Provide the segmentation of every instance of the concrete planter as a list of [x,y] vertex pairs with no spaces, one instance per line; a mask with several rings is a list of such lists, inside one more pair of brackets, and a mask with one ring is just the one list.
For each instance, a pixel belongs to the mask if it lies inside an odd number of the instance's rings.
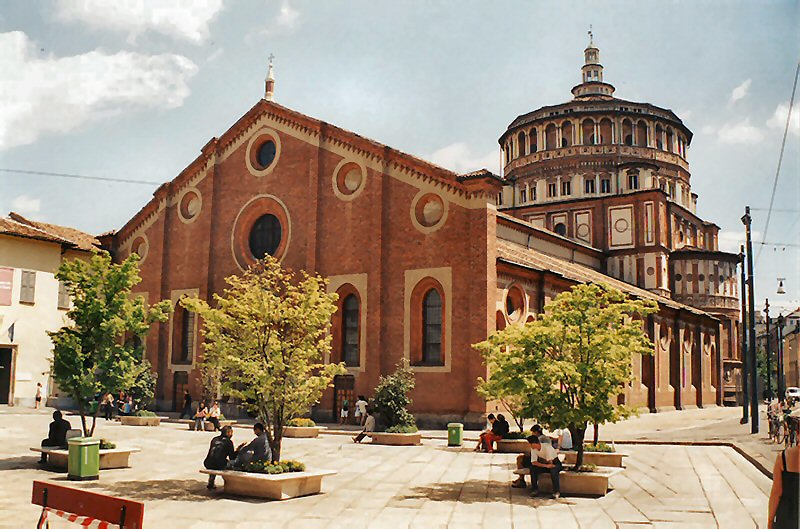
[[530,452],[530,445],[526,439],[502,439],[496,443],[497,447],[497,452],[502,453],[521,453]]
[[397,433],[375,432],[371,434],[372,444],[388,445],[393,446],[413,446],[421,444],[421,432],[409,433]]
[[286,426],[283,431],[283,436],[290,438],[314,438],[318,437],[319,433],[324,428],[318,426],[308,427]]
[[[231,426],[235,425],[237,421],[233,420],[220,420],[220,428],[227,426]],[[196,424],[194,420],[182,420],[179,422],[185,422],[188,426],[189,430],[196,431]],[[211,422],[206,421],[204,425],[204,431],[214,432],[214,426]]]
[[[616,452],[609,453],[605,452],[584,452],[584,464],[592,464],[599,467],[623,467],[623,458],[627,456],[627,454]],[[565,465],[574,465],[577,458],[577,452],[573,451],[562,452],[565,456],[563,461]]]
[[224,481],[224,493],[238,496],[262,498],[277,500],[282,500],[311,495],[320,493],[322,480],[324,476],[337,474],[336,472],[324,470],[297,472],[290,472],[275,475],[226,470],[221,471],[204,469],[200,471],[205,474],[220,476]]
[[[577,472],[565,471],[560,474],[560,487],[562,495],[597,496],[604,496],[608,491],[610,477],[622,471],[620,468],[598,467],[595,471],[589,472]],[[547,493],[552,491],[552,483],[549,474],[544,473],[539,476],[539,490],[543,492]],[[529,476],[529,470],[527,469],[514,470],[515,474]]]
[[129,416],[121,416],[120,421],[122,425],[137,426],[159,426],[161,421],[162,417],[151,417]]
[[[141,451],[137,448],[116,448],[114,449],[101,449],[99,452],[99,469],[102,470],[126,468],[130,467],[129,460],[131,454]],[[68,465],[68,449],[35,448],[31,448],[32,451],[39,452],[46,452],[48,455],[48,465],[52,467],[66,469]]]

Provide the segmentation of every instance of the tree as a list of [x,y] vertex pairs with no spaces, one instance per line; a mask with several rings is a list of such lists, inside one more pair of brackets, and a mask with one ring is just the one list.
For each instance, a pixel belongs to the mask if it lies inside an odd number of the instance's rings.
[[614,422],[630,415],[631,410],[615,404],[616,396],[632,379],[632,359],[634,355],[652,354],[653,345],[643,330],[641,319],[657,311],[658,305],[653,301],[632,299],[622,292],[601,284],[580,284],[557,296],[537,319],[524,325],[513,325],[490,336],[488,340],[474,345],[484,356],[490,371],[489,381],[479,381],[479,389],[497,393],[499,385],[505,394],[518,399],[526,417],[536,417],[549,428],[569,428],[577,451],[576,471],[582,466],[584,437],[588,423]]
[[[166,320],[171,309],[170,303],[166,300],[149,307],[141,297],[134,297],[130,291],[140,280],[138,269],[138,255],[133,254],[121,264],[113,264],[108,252],[97,252],[88,260],[79,259],[63,261],[55,277],[66,285],[72,299],[72,309],[66,314],[71,322],[57,331],[49,333],[54,345],[52,368],[54,380],[78,405],[84,436],[93,436],[99,406],[93,411],[91,428],[87,428],[86,414],[98,394],[122,389],[139,388],[139,382],[146,385],[148,376],[152,379],[149,363],[143,358],[142,348],[125,337],[136,337],[142,342],[153,322]],[[142,397],[146,397],[146,392],[140,392]]]
[[273,460],[279,462],[284,428],[288,420],[306,413],[313,404],[317,403],[335,375],[347,372],[342,364],[325,364],[324,360],[330,351],[331,336],[329,331],[337,297],[335,293],[325,293],[325,279],[302,272],[296,274],[283,270],[275,258],[267,256],[240,275],[226,278],[228,286],[221,295],[214,294],[215,308],[198,298],[184,298],[181,302],[184,307],[200,315],[203,321],[204,347],[203,369],[210,373],[216,370],[225,375],[220,382],[220,394],[240,399],[241,405],[265,424]]
[[407,359],[403,359],[397,365],[395,372],[387,376],[381,376],[375,391],[373,402],[376,409],[382,416],[386,423],[387,431],[405,432],[416,431],[416,425],[413,415],[406,409],[411,403],[408,393],[415,387],[414,374]]

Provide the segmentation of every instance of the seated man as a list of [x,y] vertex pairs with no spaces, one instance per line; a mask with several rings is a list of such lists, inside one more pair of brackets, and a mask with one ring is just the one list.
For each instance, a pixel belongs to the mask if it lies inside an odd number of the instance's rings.
[[[66,438],[67,432],[71,429],[71,425],[68,420],[63,419],[60,410],[53,411],[53,420],[49,426],[49,433],[47,439],[42,440],[41,445],[43,447],[66,447],[67,443]],[[40,463],[47,463],[47,454],[41,453]]]
[[528,465],[531,475],[532,489],[531,496],[537,496],[539,492],[538,483],[538,476],[546,472],[550,474],[551,478],[553,491],[552,496],[555,500],[560,497],[560,482],[559,475],[563,466],[558,456],[558,452],[550,443],[549,439],[541,440],[540,437],[534,434],[527,438],[531,448],[530,457],[530,461]]
[[478,451],[483,450],[485,436],[490,433],[494,424],[496,420],[494,413],[489,413],[487,417],[487,426],[485,430],[480,434],[478,444],[473,451]]
[[[212,439],[207,456],[204,461],[204,465],[206,469],[217,470],[225,470],[229,465],[235,459],[236,453],[232,442],[233,430],[231,426],[223,426],[220,435]],[[215,475],[209,475],[207,488],[211,489],[215,488]]]
[[[531,451],[526,451],[520,454],[516,458],[516,467],[518,470],[530,467],[531,455]],[[524,476],[519,475],[517,479],[512,483],[512,487],[517,488],[526,488],[527,486]],[[540,438],[545,437],[542,427],[537,424],[530,429],[533,435]]]
[[236,468],[241,468],[251,461],[271,461],[272,455],[264,425],[261,423],[256,423],[252,429],[256,438],[248,444],[242,443],[237,450],[237,455],[233,465]]
[[359,443],[370,433],[374,432],[375,428],[375,419],[373,411],[370,407],[367,407],[365,413],[366,417],[363,429],[357,436],[353,437],[353,442]]

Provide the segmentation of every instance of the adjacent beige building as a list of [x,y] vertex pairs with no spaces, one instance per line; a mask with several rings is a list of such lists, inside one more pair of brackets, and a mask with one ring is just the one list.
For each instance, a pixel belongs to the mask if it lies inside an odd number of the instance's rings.
[[50,359],[52,355],[52,343],[47,333],[64,326],[70,302],[67,292],[54,276],[63,260],[87,256],[99,243],[93,236],[71,228],[33,221],[13,212],[7,217],[0,217],[0,404],[33,406],[37,383],[42,383],[44,399],[54,396],[50,375]]

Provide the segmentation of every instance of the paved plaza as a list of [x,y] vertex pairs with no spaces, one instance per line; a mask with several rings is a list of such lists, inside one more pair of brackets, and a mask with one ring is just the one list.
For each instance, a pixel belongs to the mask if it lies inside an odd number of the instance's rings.
[[[45,436],[49,413],[16,413],[8,407],[2,416],[0,466],[3,486],[0,490],[0,527],[34,527],[39,510],[30,504],[31,481],[35,479],[51,481],[146,502],[145,527],[214,528],[248,529],[277,527],[318,528],[485,527],[495,529],[509,527],[540,528],[717,528],[728,529],[766,527],[766,507],[771,481],[729,447],[640,445],[619,447],[630,455],[625,472],[612,478],[613,491],[603,498],[530,499],[526,491],[509,488],[514,459],[512,454],[480,454],[472,452],[472,443],[461,449],[448,448],[443,439],[426,439],[423,447],[388,447],[353,444],[346,435],[324,435],[317,439],[286,439],[283,457],[305,461],[309,467],[337,470],[337,475],[324,479],[322,495],[278,502],[228,497],[206,490],[204,476],[198,473],[213,433],[187,431],[186,425],[168,424],[152,428],[123,426],[115,422],[99,422],[98,436],[114,440],[121,446],[138,446],[143,452],[132,456],[132,469],[102,471],[98,482],[68,482],[64,474],[39,469],[35,455],[27,449]],[[243,442],[252,436],[246,428],[235,428],[234,442]],[[69,417],[75,426],[78,417]]]

